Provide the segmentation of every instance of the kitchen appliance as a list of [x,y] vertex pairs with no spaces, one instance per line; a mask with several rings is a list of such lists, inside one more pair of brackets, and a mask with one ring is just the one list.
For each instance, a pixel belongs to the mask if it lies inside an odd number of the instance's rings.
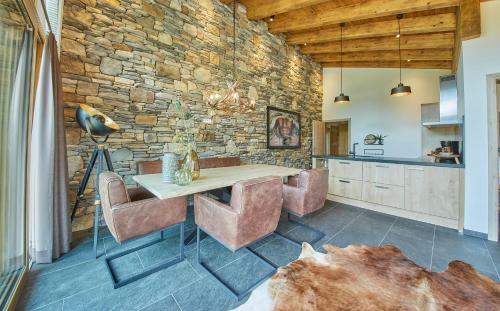
[[448,75],[446,76],[440,76],[440,98],[439,107],[440,117],[439,121],[431,122],[424,122],[422,126],[431,127],[445,126],[456,125],[462,125],[462,118],[460,115],[458,104],[458,98],[457,83],[455,75]]
[[460,145],[460,141],[440,141],[441,147],[437,148],[427,155],[433,157],[435,162],[442,163],[453,163],[460,164],[461,160]]
[[444,153],[448,153],[456,155],[459,155],[460,153],[460,148],[459,150],[460,144],[460,142],[458,141],[440,141],[441,146],[442,150],[441,152]]

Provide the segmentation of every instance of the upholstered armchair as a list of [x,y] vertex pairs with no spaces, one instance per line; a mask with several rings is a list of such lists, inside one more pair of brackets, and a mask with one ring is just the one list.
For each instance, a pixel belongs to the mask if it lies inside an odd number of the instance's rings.
[[[230,204],[225,204],[204,195],[196,194],[194,198],[195,212],[195,221],[197,225],[197,255],[198,261],[204,269],[215,277],[215,273],[202,261],[200,254],[200,235],[202,231],[211,236],[233,252],[249,245],[271,234],[276,230],[280,217],[282,205],[282,195],[283,185],[282,178],[269,176],[236,183],[233,187]],[[254,286],[240,294],[228,285],[222,282],[225,287],[239,299],[245,296]],[[271,267],[276,268],[273,264],[248,248],[245,248]],[[274,273],[273,270],[266,278]],[[254,285],[256,286],[265,279]]]
[[[288,184],[285,184],[283,190],[283,197],[284,201],[283,206],[287,213],[288,220],[293,223],[307,228],[317,233],[317,238],[309,242],[313,244],[324,237],[324,233],[301,222],[293,220],[290,215],[294,215],[299,217],[303,217],[324,207],[328,190],[328,179],[329,171],[325,168],[318,168],[316,169],[304,170],[297,176],[288,177]],[[302,241],[297,241],[280,233],[288,239],[298,244],[302,244]]]
[[[106,264],[113,280],[114,287],[117,288],[143,277],[184,260],[184,223],[186,219],[187,205],[186,197],[178,197],[170,199],[161,200],[156,198],[142,199],[137,200],[136,190],[127,189],[123,180],[119,175],[113,172],[103,172],[99,178],[99,192],[104,218],[110,232],[117,242],[121,243],[131,239],[156,232],[160,232],[160,239],[142,246],[137,247],[106,257]],[[174,225],[179,225],[180,229],[180,254],[176,259],[157,265],[153,268],[118,281],[110,264],[112,260],[156,243],[163,240],[163,230]]]

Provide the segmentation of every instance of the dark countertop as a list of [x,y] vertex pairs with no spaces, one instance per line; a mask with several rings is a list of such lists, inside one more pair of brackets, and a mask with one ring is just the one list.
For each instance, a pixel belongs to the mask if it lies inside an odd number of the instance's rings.
[[311,157],[316,158],[333,159],[354,161],[373,162],[381,163],[404,164],[408,165],[429,166],[443,167],[458,168],[464,168],[465,166],[464,164],[444,163],[436,163],[423,158],[399,158],[389,157],[367,156],[355,156],[357,157],[349,156],[344,156],[322,155],[314,155]]

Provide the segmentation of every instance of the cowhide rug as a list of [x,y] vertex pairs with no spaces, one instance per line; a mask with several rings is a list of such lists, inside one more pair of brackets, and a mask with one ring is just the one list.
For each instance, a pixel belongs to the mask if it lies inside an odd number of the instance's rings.
[[249,310],[297,311],[306,310],[500,310],[500,284],[479,273],[468,264],[458,261],[451,262],[445,272],[431,272],[407,259],[399,249],[390,245],[379,247],[352,245],[343,249],[332,245],[324,245],[327,254],[317,252],[308,244],[304,242],[299,259],[284,267],[278,269],[277,273],[254,291],[247,302],[235,310]]

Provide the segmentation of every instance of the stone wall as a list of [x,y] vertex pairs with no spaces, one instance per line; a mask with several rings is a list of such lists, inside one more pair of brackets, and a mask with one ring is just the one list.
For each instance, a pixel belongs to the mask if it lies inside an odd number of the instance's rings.
[[[135,165],[136,160],[157,159],[162,155],[164,144],[172,140],[176,129],[180,129],[182,124],[172,104],[178,90],[194,114],[195,135],[200,156],[239,155],[244,163],[265,163],[307,168],[311,162],[311,119],[321,120],[322,98],[322,76],[320,66],[299,52],[296,47],[287,46],[283,37],[269,34],[266,23],[249,21],[246,17],[245,6],[238,5],[237,67],[241,93],[257,95],[257,108],[254,113],[241,115],[217,113],[209,124],[205,121],[208,115],[204,99],[212,91],[224,88],[227,80],[232,80],[232,9],[216,0],[65,0],[61,46],[61,66],[63,77],[70,178],[73,199],[94,145],[75,124],[74,116],[78,103],[86,103],[102,111],[120,124],[121,130],[110,137],[108,141],[115,169],[133,186],[131,178],[136,172]],[[268,105],[300,112],[302,127],[302,148],[298,150],[271,151],[266,148],[266,109]],[[94,179],[89,184],[83,208],[79,210],[75,230],[91,226]]]

